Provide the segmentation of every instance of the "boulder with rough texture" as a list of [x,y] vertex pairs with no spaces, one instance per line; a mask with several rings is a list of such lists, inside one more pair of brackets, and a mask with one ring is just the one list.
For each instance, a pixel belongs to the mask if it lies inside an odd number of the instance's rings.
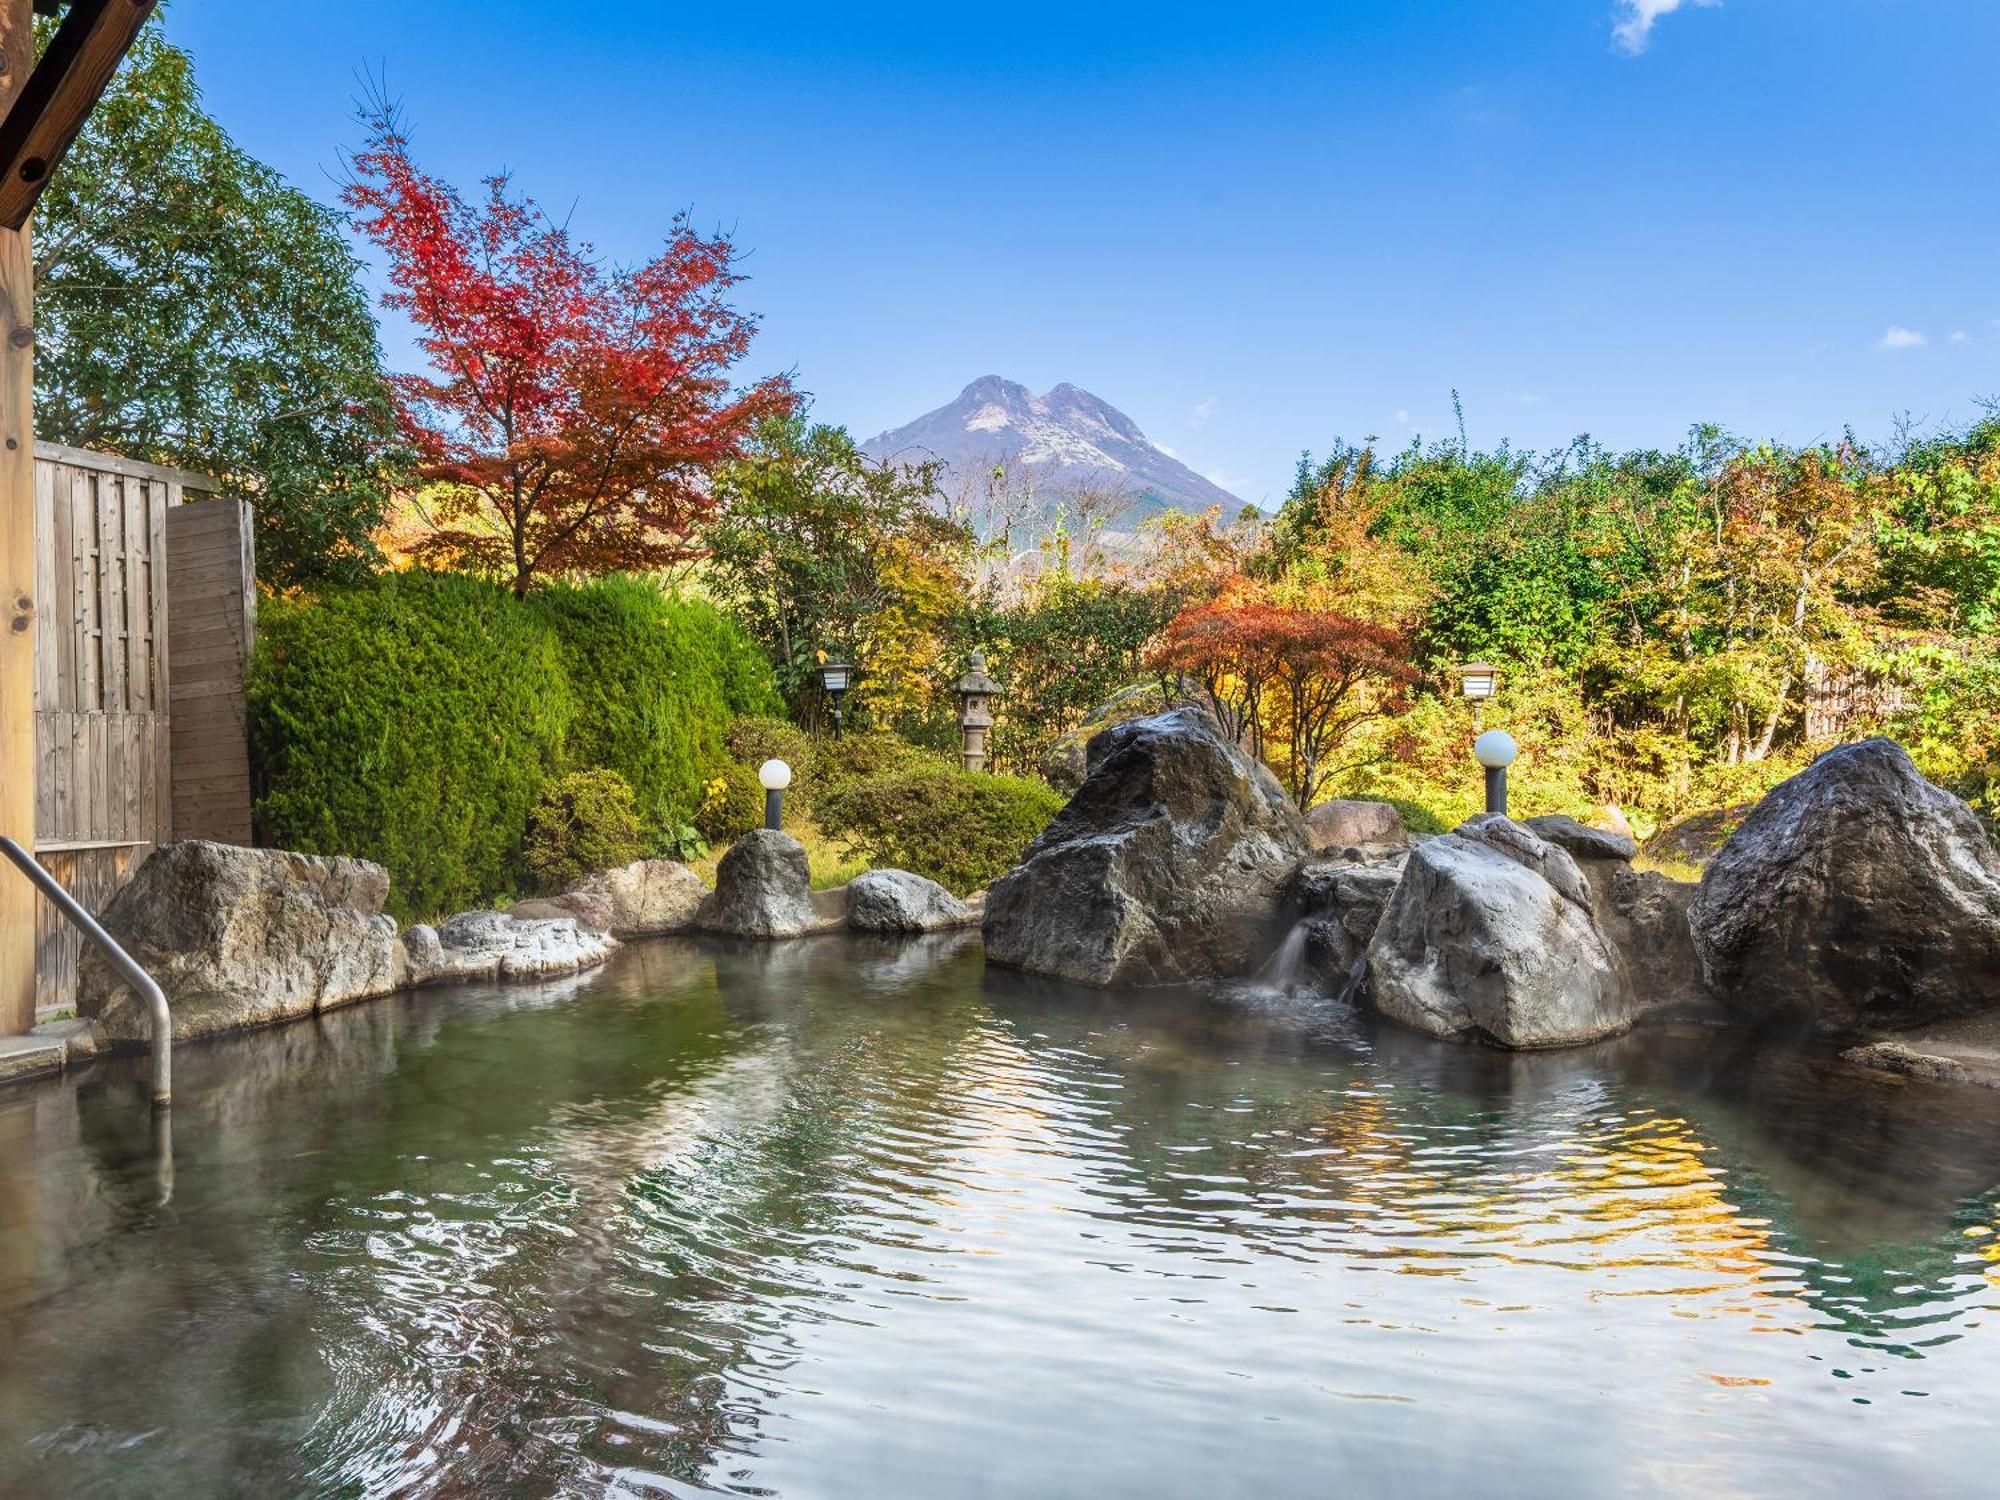
[[710,893],[706,884],[688,866],[669,859],[643,859],[590,876],[553,901],[576,916],[580,926],[602,921],[604,929],[621,938],[664,935],[685,931],[693,927],[702,904]]
[[1591,910],[1618,960],[1622,982],[1633,1004],[1641,1009],[1701,1005],[1707,995],[1695,955],[1688,915],[1698,887],[1655,872],[1634,871],[1630,865],[1638,850],[1636,842],[1623,834],[1588,825],[1563,814],[1529,818],[1523,826],[1570,854],[1589,886]]
[[1579,861],[1604,860],[1631,861],[1639,853],[1636,841],[1624,834],[1589,826],[1568,815],[1547,815],[1526,819],[1523,825],[1546,841],[1563,849]]
[[1489,815],[1471,820],[1452,834],[1424,841],[1414,849],[1368,947],[1368,993],[1374,1008],[1389,1018],[1439,1037],[1486,1040],[1510,1048],[1554,1047],[1597,1040],[1628,1028],[1637,1013],[1621,981],[1618,961],[1592,913],[1589,887],[1569,853],[1506,819]]
[[1623,864],[1585,864],[1594,889],[1594,912],[1619,961],[1627,993],[1638,1008],[1703,1007],[1712,1004],[1696,955],[1689,916],[1700,887],[1653,871],[1636,871]]
[[1302,818],[1272,774],[1227,740],[1204,713],[1187,708],[1114,726],[1090,740],[1085,782],[1012,872],[991,884],[982,927],[988,961],[1045,975],[1096,985],[1168,983],[1247,975],[1270,945],[1280,889],[1309,845]]
[[1397,809],[1388,803],[1368,800],[1338,799],[1316,805],[1307,814],[1306,821],[1313,848],[1318,851],[1385,845],[1400,846],[1409,843],[1408,832]]
[[[402,986],[406,976],[395,921],[382,911],[389,879],[382,867],[365,861],[246,848],[199,839],[165,844],[151,854],[100,915],[103,925],[158,982],[169,998],[177,1040],[276,1022],[391,992]],[[79,976],[79,1013],[99,1022],[112,1044],[140,1044],[151,1035],[146,1010],[99,954],[88,949]]]
[[727,935],[765,939],[800,936],[822,928],[826,919],[815,909],[806,852],[795,838],[777,830],[757,829],[743,836],[725,853],[718,867],[716,887],[697,912],[696,925],[704,930]]
[[847,885],[847,925],[858,931],[884,933],[937,931],[970,925],[976,921],[967,905],[935,882],[909,872],[890,868],[866,872]]
[[1830,750],[1759,803],[1706,868],[1691,918],[1697,951],[1709,985],[1734,1012],[1765,1022],[1802,1025],[1831,1034],[1907,1027],[2000,1005],[2000,860],[1978,819],[1961,801],[1923,779],[1899,744],[1878,738]]
[[603,963],[618,943],[604,933],[584,930],[571,917],[523,917],[514,911],[471,911],[448,918],[436,928],[414,926],[404,937],[411,985],[486,979],[518,980],[571,974]]
[[1156,683],[1130,685],[1089,711],[1076,727],[1058,736],[1044,753],[1038,767],[1044,779],[1059,791],[1073,794],[1081,785],[1088,771],[1088,743],[1095,735],[1114,725],[1166,711],[1172,705]]

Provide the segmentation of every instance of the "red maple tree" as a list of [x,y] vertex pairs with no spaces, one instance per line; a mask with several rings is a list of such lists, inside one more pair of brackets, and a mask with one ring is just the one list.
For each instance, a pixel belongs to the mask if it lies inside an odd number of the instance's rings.
[[1167,627],[1153,658],[1157,669],[1184,674],[1201,684],[1228,732],[1263,759],[1269,745],[1285,752],[1279,766],[1299,807],[1307,808],[1332,774],[1331,756],[1358,726],[1399,706],[1405,688],[1421,677],[1409,661],[1410,641],[1395,629],[1336,612],[1286,607],[1253,597],[1228,597],[1184,610]]
[[660,255],[638,268],[610,268],[497,174],[476,206],[414,164],[394,110],[382,106],[369,112],[367,146],[353,157],[345,198],[363,231],[386,253],[391,290],[383,299],[414,322],[433,373],[393,377],[403,429],[434,492],[429,530],[413,553],[505,577],[524,596],[538,575],[660,568],[696,555],[693,533],[715,504],[705,478],[717,464],[739,457],[758,421],[791,408],[795,395],[783,377],[735,390],[727,372],[746,353],[755,321],[729,304],[736,252],[727,236],[705,237],[677,215]]

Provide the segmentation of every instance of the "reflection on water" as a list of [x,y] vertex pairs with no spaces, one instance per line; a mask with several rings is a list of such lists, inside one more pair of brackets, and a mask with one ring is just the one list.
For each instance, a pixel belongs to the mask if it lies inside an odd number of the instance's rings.
[[137,1072],[125,1062],[0,1100],[0,1494],[751,1494],[800,1497],[1955,1493],[1986,1491],[2000,1378],[2000,1096],[1892,1081],[1706,1029],[1651,1030],[1584,1052],[1516,1057],[1426,1041],[1319,1003],[1262,994],[1101,996],[984,972],[976,944],[957,936],[896,945],[835,938],[761,948],[635,945],[598,975],[550,986],[424,994],[184,1052],[178,1060],[174,1197],[158,1202]]

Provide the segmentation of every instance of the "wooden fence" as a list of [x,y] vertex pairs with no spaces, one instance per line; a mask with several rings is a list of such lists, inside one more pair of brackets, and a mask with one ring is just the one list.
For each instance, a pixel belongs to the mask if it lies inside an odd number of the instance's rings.
[[255,633],[256,607],[251,507],[239,499],[217,499],[168,509],[166,532],[170,603],[171,825],[174,836],[248,845],[252,839],[252,795],[246,723],[245,670]]
[[[93,911],[101,908],[153,846],[173,833],[172,748],[168,518],[189,491],[214,487],[200,476],[38,442],[35,453],[37,565],[36,712],[36,852],[41,861]],[[40,1013],[73,1005],[81,938],[45,903],[37,903],[36,1004]]]

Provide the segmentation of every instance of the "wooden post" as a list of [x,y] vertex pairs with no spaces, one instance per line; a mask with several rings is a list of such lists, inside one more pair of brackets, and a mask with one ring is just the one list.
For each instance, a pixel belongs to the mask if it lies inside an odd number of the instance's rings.
[[[28,228],[0,229],[0,832],[33,850],[35,837],[35,546],[33,472],[33,268]],[[36,896],[32,885],[9,868],[0,882],[0,1036],[26,1032],[34,1024]],[[0,113],[10,108],[25,86],[34,62],[33,0],[0,0]]]

